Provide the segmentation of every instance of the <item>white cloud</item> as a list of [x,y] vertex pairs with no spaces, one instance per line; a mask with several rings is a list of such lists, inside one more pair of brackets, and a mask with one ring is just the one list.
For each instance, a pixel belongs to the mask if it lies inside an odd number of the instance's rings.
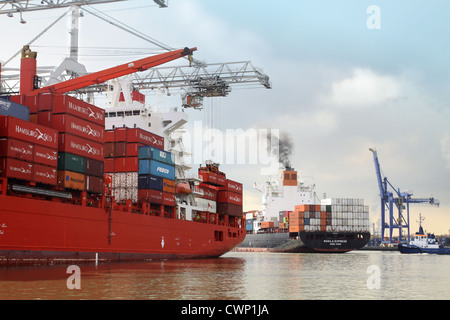
[[337,82],[333,83],[332,88],[331,96],[328,98],[330,103],[345,108],[365,108],[377,105],[384,104],[390,100],[395,99],[399,96],[401,87],[398,81],[391,76],[387,76],[376,74],[371,69],[356,68],[353,72],[352,76]]
[[446,132],[445,132],[443,137],[440,142],[441,144],[442,157],[443,157],[446,162],[446,166],[449,170],[450,168],[450,133]]

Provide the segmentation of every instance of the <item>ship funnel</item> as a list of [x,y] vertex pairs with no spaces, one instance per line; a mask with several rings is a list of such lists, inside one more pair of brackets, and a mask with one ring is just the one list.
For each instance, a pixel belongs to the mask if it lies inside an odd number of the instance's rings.
[[297,186],[297,180],[298,178],[297,171],[296,171],[292,168],[286,168],[286,170],[281,172],[282,176],[281,178],[283,182],[283,186]]

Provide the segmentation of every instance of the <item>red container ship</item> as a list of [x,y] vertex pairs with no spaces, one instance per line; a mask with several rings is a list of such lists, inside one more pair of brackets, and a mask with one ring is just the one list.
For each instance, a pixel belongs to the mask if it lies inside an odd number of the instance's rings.
[[[29,121],[8,116],[0,116],[0,265],[13,265],[124,261],[218,257],[236,247],[245,237],[245,219],[242,212],[242,185],[227,178],[215,163],[199,168],[199,178],[186,178],[187,167],[183,162],[178,149],[164,150],[164,146],[173,145],[172,129],[186,122],[185,113],[179,112],[167,126],[168,114],[136,113],[145,107],[142,96],[125,90],[121,95],[129,94],[139,105],[127,106],[121,105],[105,110],[63,94],[87,85],[151,67],[192,53],[195,48],[173,51],[40,89],[27,86],[33,77],[36,64],[35,55],[23,52],[21,82],[21,95],[10,96],[10,101],[30,107]],[[153,132],[140,129],[144,127],[161,128],[162,119],[166,120],[164,130]],[[141,161],[152,162],[145,174],[139,171]],[[121,111],[130,116],[113,117]],[[141,148],[156,148],[146,152],[139,152]]]

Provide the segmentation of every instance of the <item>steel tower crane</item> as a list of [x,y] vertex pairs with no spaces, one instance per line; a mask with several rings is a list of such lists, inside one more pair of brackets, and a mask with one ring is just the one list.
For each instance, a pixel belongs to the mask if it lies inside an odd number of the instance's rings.
[[[393,186],[387,178],[382,176],[377,152],[374,148],[368,148],[373,154],[374,161],[381,201],[381,236],[384,240],[385,230],[389,228],[389,239],[386,241],[382,240],[382,243],[386,244],[390,244],[394,243],[393,238],[393,229],[399,229],[399,240],[401,242],[402,228],[407,228],[407,232],[408,236],[407,241],[410,242],[410,216],[409,212],[410,204],[426,204],[439,206],[440,202],[433,197],[427,198],[412,198],[412,193],[403,191],[403,192]],[[397,209],[397,217],[394,216],[394,205]],[[390,213],[386,220],[386,212]],[[406,208],[406,216],[405,218],[404,211]]]

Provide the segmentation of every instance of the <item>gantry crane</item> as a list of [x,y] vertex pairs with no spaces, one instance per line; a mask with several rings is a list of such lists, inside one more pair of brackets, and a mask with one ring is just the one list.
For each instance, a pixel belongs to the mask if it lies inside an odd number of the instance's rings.
[[[380,194],[381,202],[381,235],[383,244],[392,244],[396,241],[393,240],[393,229],[399,229],[399,242],[401,242],[402,228],[407,228],[407,241],[410,242],[410,217],[409,210],[410,204],[427,204],[437,206],[441,203],[433,197],[427,198],[412,198],[412,193],[396,189],[390,182],[387,177],[382,177],[377,151],[373,148],[368,149],[373,153],[373,155]],[[387,241],[384,240],[385,230],[389,228],[389,237]],[[397,206],[397,217],[394,217],[394,206]],[[388,219],[386,219],[386,210],[389,214]],[[406,208],[406,218],[403,212]],[[389,186],[393,191],[393,192],[389,190]]]

